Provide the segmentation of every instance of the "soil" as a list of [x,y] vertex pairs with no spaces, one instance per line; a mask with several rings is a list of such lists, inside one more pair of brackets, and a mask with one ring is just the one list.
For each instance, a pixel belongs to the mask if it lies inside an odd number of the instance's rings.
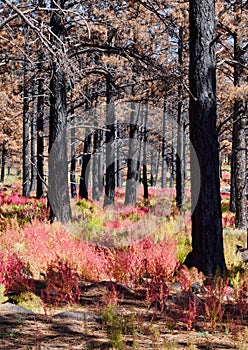
[[230,320],[226,320],[223,324],[218,324],[211,332],[211,325],[200,319],[194,330],[187,330],[179,316],[182,312],[179,299],[174,298],[163,313],[153,308],[148,309],[140,296],[127,288],[117,285],[121,297],[117,307],[118,317],[113,319],[111,324],[107,325],[102,316],[102,302],[112,287],[110,282],[100,282],[88,286],[82,294],[81,304],[73,307],[65,306],[46,310],[46,314],[40,314],[13,304],[9,302],[0,305],[0,350],[7,350],[11,349],[20,350],[32,350],[47,349],[51,350],[68,349],[74,350],[79,349],[85,350],[94,349],[173,349],[238,349],[243,350],[248,349],[248,320],[244,319],[234,326]]

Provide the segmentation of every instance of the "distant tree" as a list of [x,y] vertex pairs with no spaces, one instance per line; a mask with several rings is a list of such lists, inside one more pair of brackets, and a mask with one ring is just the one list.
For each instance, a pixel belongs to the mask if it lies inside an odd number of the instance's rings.
[[89,168],[91,156],[91,150],[92,136],[90,131],[89,128],[86,128],[85,131],[84,146],[82,160],[81,173],[80,178],[79,191],[79,195],[81,198],[88,199],[88,190],[89,172]]
[[189,18],[190,20],[190,62],[189,77],[190,99],[189,113],[190,123],[190,140],[195,151],[195,157],[191,148],[191,181],[192,203],[192,250],[186,258],[185,263],[188,266],[195,266],[207,276],[213,276],[217,271],[224,272],[226,268],[224,256],[220,196],[219,169],[219,154],[216,127],[216,68],[215,45],[216,32],[215,25],[215,6],[213,0],[190,0]]
[[166,187],[166,182],[167,164],[167,117],[166,102],[166,98],[164,97],[163,107],[162,134],[162,162],[161,181],[161,187],[164,188]]
[[106,166],[105,189],[104,206],[110,206],[114,205],[115,189],[115,154],[114,150],[115,128],[115,93],[113,76],[109,73],[106,78],[106,130],[107,128],[105,141],[106,143],[106,158],[105,162]]
[[137,189],[138,185],[139,159],[139,145],[138,130],[139,132],[138,122],[140,111],[139,105],[137,102],[131,101],[131,111],[130,115],[129,134],[128,156],[127,169],[126,191],[125,192],[125,205],[134,205],[136,202]]
[[234,103],[233,112],[233,168],[235,177],[235,201],[236,217],[235,224],[238,229],[248,229],[247,211],[246,190],[247,155],[246,138],[246,131],[248,126],[247,119],[247,94],[238,91],[245,82],[246,77],[245,70],[245,66],[247,62],[246,56],[248,49],[247,41],[245,42],[243,30],[241,23],[242,23],[242,0],[236,1],[240,7],[236,9],[236,30],[233,34],[234,44],[234,86],[236,87],[237,91]]
[[25,198],[30,196],[30,147],[29,142],[30,144],[29,137],[30,139],[29,131],[30,133],[29,126],[29,93],[28,70],[28,66],[27,57],[25,57],[29,55],[28,44],[26,41],[25,48],[25,53],[23,67],[23,164],[22,187],[22,194]]

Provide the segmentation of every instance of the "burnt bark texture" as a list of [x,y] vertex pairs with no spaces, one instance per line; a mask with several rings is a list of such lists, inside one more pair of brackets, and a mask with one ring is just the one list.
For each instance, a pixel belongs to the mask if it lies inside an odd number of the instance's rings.
[[58,57],[53,57],[51,64],[50,97],[50,109],[49,132],[49,142],[48,181],[49,188],[48,191],[50,214],[50,219],[52,222],[55,218],[60,222],[66,223],[71,220],[71,212],[69,195],[68,180],[67,144],[66,135],[67,116],[66,105],[66,82],[64,69],[63,65],[64,61],[63,43],[65,39],[65,29],[63,23],[64,22],[63,15],[64,1],[60,1],[56,2],[52,1],[51,4],[52,9],[50,23],[52,35],[51,36],[51,44],[58,49]]
[[[235,190],[235,211],[236,215],[235,226],[239,229],[247,229],[247,214],[246,191],[246,180],[247,160],[246,137],[246,130],[248,125],[247,120],[247,100],[245,100],[245,95],[240,95],[235,100],[234,104],[233,115],[233,167]],[[245,51],[243,50],[242,35],[239,33],[234,33],[234,82],[234,86],[240,87],[245,80]]]
[[81,198],[88,199],[88,188],[89,174],[89,170],[91,155],[91,139],[92,139],[90,130],[86,127],[85,133],[86,133],[84,141],[84,146],[82,163],[80,180],[79,189],[79,195]]
[[[176,165],[176,204],[179,209],[185,204],[184,191],[185,171],[184,167],[185,159],[184,160],[185,151],[184,153],[185,143],[185,136],[184,138],[185,125],[183,111],[183,89],[182,84],[179,83],[178,88],[178,99],[177,122],[177,142]],[[179,29],[178,52],[178,65],[179,73],[182,79],[183,73],[182,69],[183,63],[183,32],[182,28]]]
[[139,168],[138,164],[139,160],[139,148],[140,144],[138,136],[138,126],[139,110],[139,106],[136,102],[131,102],[130,124],[129,125],[129,146],[128,151],[127,172],[127,176],[125,196],[125,205],[134,205],[136,202],[138,179]]
[[216,128],[216,69],[215,46],[216,31],[215,30],[215,9],[213,0],[191,0],[189,16],[190,18],[190,68],[189,73],[190,95],[189,115],[190,123],[191,159],[191,186],[192,208],[192,251],[186,258],[185,263],[188,267],[195,266],[207,276],[213,276],[217,271],[223,273],[226,269],[223,248],[223,239],[221,213],[220,186],[219,179],[219,159],[218,142]]
[[105,163],[106,169],[105,188],[104,207],[109,206],[114,206],[115,188],[115,156],[114,152],[115,128],[115,111],[114,96],[115,94],[113,81],[113,77],[109,74],[106,78],[106,104],[107,102],[106,109],[106,136],[105,140],[106,144],[106,154]]
[[70,149],[71,153],[70,168],[70,184],[71,198],[76,198],[77,196],[76,176],[76,132],[75,127],[76,129],[75,123],[74,110],[72,94],[71,92],[71,113],[72,115],[70,119],[70,141],[71,145]]
[[7,140],[3,140],[2,144],[1,161],[1,171],[0,182],[4,182],[5,176],[5,168],[6,162],[7,150],[6,146],[7,144]]
[[142,180],[144,192],[143,191],[143,196],[146,201],[149,197],[148,183],[147,168],[147,143],[148,139],[147,134],[148,111],[148,103],[146,100],[144,106],[143,104],[142,115],[142,137],[143,151],[143,155],[142,174]]
[[[26,58],[24,59],[23,86],[23,166],[22,189],[22,194],[25,198],[30,196],[30,167],[29,144],[29,100],[28,91],[27,70],[27,68],[28,70]],[[28,54],[27,44],[26,43],[25,48],[26,54]]]
[[[37,174],[36,155],[36,120],[35,116],[36,114],[35,101],[33,101],[32,104],[31,123],[31,171],[30,188],[30,192],[35,190],[36,180]],[[32,90],[32,94],[33,98],[31,99],[34,99],[35,94],[36,90],[35,83],[33,83]]]
[[100,156],[100,134],[101,130],[98,129],[98,126],[97,115],[96,113],[94,120],[94,125],[95,129],[93,135],[93,152],[92,175],[92,196],[93,200],[99,200],[101,194],[100,177],[99,175],[100,171],[100,164],[99,160]]
[[38,69],[38,87],[37,110],[37,178],[36,193],[36,197],[39,198],[44,197],[44,182],[43,184],[44,178],[44,79],[42,71],[43,69],[43,54],[41,54],[39,58]]
[[161,183],[161,187],[164,188],[166,187],[166,182],[167,164],[167,117],[166,104],[166,100],[164,96],[163,116],[163,129],[162,148],[162,166]]

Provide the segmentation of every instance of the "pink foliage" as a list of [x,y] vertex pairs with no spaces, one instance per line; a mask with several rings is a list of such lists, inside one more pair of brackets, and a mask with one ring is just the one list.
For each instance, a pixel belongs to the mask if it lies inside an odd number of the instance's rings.
[[31,276],[32,276],[28,266],[24,264],[21,260],[16,254],[11,254],[9,251],[5,260],[1,254],[0,259],[0,283],[3,283],[5,286],[5,291],[6,293],[10,291],[16,291],[20,292],[31,289],[32,283]]
[[222,225],[224,228],[233,227],[235,226],[235,213],[229,212],[224,212],[222,215]]
[[176,243],[173,239],[166,242],[161,241],[157,243],[155,243],[153,238],[147,237],[141,241],[133,243],[131,246],[118,250],[110,251],[110,254],[107,256],[109,263],[108,262],[109,273],[115,281],[134,287],[140,284],[144,274],[149,275],[153,280],[158,279],[167,279],[171,277],[176,267],[177,263],[175,259],[176,247]]
[[105,271],[106,260],[103,252],[95,249],[84,242],[73,238],[66,230],[65,228],[59,225],[51,225],[48,223],[42,223],[37,221],[33,221],[32,225],[26,223],[23,227],[15,228],[8,228],[0,237],[0,242],[6,243],[5,240],[9,241],[8,242],[9,249],[16,250],[18,246],[19,254],[23,261],[29,262],[33,270],[38,273],[45,268],[50,261],[55,260],[58,256],[66,261],[69,261],[76,266],[79,272],[86,278],[96,280],[103,278],[107,278]]

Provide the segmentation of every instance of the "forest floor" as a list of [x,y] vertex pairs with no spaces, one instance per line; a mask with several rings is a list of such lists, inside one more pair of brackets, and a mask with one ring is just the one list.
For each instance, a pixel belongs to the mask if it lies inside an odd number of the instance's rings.
[[106,309],[104,315],[103,306],[99,307],[99,302],[110,287],[108,282],[98,282],[83,292],[80,305],[70,307],[66,306],[46,310],[46,314],[33,312],[8,302],[0,306],[0,349],[33,350],[86,349],[199,349],[238,349],[243,350],[248,349],[248,319],[244,320],[234,327],[231,320],[226,320],[221,324],[214,324],[214,331],[211,331],[211,325],[200,319],[193,330],[187,330],[182,320],[175,321],[177,312],[181,315],[180,305],[175,297],[163,314],[152,309],[148,309],[143,301],[138,295],[123,287],[118,306]]

